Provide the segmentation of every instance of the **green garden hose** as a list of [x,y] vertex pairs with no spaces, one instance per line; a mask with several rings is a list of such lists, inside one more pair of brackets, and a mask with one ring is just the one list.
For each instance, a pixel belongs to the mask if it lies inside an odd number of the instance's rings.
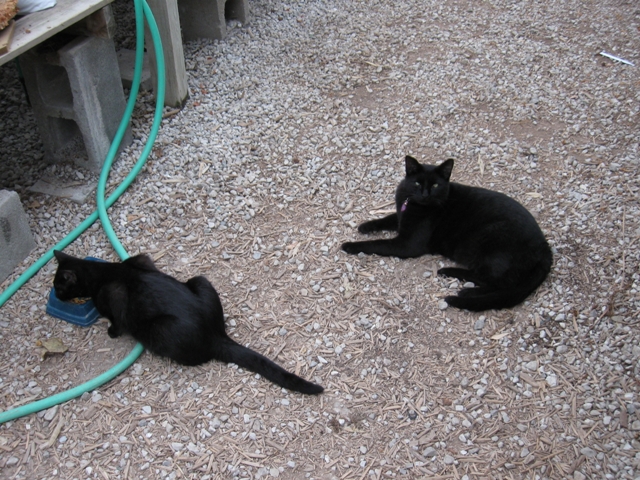
[[[11,296],[52,259],[54,250],[62,250],[76,239],[99,218],[111,243],[122,260],[126,259],[128,255],[115,233],[108,219],[106,209],[113,205],[129,186],[143,167],[150,152],[161,124],[165,90],[165,72],[164,57],[158,28],[150,8],[145,0],[134,0],[136,24],[136,59],[132,87],[124,114],[104,163],[97,190],[97,211],[92,214],[62,240],[46,253],[28,269],[0,295],[0,308],[8,301]],[[141,79],[144,49],[144,22],[146,18],[153,42],[157,60],[157,79],[156,106],[153,123],[145,146],[138,160],[131,171],[115,191],[105,200],[106,184],[110,169],[128,125],[134,108]],[[0,424],[49,408],[77,397],[88,391],[95,389],[114,378],[129,367],[141,354],[145,349],[138,343],[127,357],[109,370],[91,380],[71,389],[20,407],[0,413]]]

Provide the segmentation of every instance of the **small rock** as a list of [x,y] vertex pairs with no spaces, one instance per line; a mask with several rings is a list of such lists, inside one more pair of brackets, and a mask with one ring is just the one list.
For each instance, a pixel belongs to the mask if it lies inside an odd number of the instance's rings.
[[53,420],[53,419],[57,413],[58,409],[58,407],[57,405],[53,407],[48,409],[45,413],[44,418],[46,421],[50,421]]
[[585,457],[589,458],[593,458],[596,456],[596,452],[592,449],[588,447],[586,447],[580,450],[580,451]]
[[437,452],[435,448],[431,447],[427,447],[422,453],[422,456],[426,458],[432,458],[436,456],[437,454]]

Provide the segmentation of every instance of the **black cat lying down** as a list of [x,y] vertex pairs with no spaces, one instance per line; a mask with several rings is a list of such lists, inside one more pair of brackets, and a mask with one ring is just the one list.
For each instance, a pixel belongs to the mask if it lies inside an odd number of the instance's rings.
[[79,297],[91,297],[99,313],[110,320],[109,336],[113,338],[128,333],[152,353],[169,358],[183,365],[199,365],[213,359],[228,363],[232,362],[243,368],[255,372],[282,387],[306,394],[319,394],[324,388],[288,372],[267,358],[235,342],[226,335],[222,306],[218,294],[209,281],[203,276],[194,277],[184,283],[159,271],[147,255],[139,255],[129,258],[121,263],[97,262],[77,258],[55,250],[55,256],[59,264],[54,280],[55,296],[64,301]]
[[444,298],[450,306],[475,311],[508,308],[523,302],[545,279],[551,268],[552,254],[543,234],[532,215],[519,203],[506,195],[481,188],[449,182],[454,162],[451,158],[437,166],[420,164],[414,157],[407,156],[405,160],[406,176],[396,189],[396,213],[361,224],[358,229],[363,234],[384,230],[398,231],[395,238],[343,243],[342,249],[349,254],[365,253],[404,258],[420,256],[424,254],[441,254],[467,268],[441,268],[437,273],[475,283],[475,287],[461,289],[457,295]]

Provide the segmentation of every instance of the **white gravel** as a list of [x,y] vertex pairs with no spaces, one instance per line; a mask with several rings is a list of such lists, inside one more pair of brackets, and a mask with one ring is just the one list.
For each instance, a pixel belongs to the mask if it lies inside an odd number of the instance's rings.
[[[573,478],[637,479],[640,475],[640,287],[639,220],[640,8],[630,1],[469,2],[300,0],[286,3],[250,0],[251,22],[246,27],[234,23],[224,42],[199,41],[185,45],[190,97],[184,109],[166,117],[147,167],[110,213],[117,234],[130,253],[149,252],[163,270],[182,279],[199,274],[208,276],[222,295],[230,331],[236,338],[328,389],[317,399],[290,394],[236,367],[214,364],[186,369],[146,354],[116,380],[75,400],[0,426],[0,469],[13,478]],[[548,280],[525,304],[508,311],[473,314],[446,307],[439,299],[461,286],[434,273],[445,261],[437,256],[410,260],[346,255],[338,250],[342,241],[358,238],[357,224],[390,209],[406,153],[430,163],[455,156],[454,180],[507,192],[533,212],[553,247],[555,264]],[[82,330],[43,314],[55,264],[49,264],[0,310],[0,388],[3,410],[79,384],[121,359],[134,343],[108,339],[103,322]],[[27,188],[45,173],[84,182],[96,176],[69,166],[46,166],[33,118],[11,65],[0,67],[0,187],[19,192],[39,247],[1,286],[2,290],[95,208],[28,192]],[[115,164],[110,181],[113,190],[137,159],[153,114],[153,97],[144,93],[134,114],[134,142]],[[99,226],[94,226],[66,251],[116,260]],[[41,361],[36,340],[60,336],[70,352]],[[119,45],[128,42],[127,6],[118,0]],[[633,62],[635,68],[598,55],[603,50]]]

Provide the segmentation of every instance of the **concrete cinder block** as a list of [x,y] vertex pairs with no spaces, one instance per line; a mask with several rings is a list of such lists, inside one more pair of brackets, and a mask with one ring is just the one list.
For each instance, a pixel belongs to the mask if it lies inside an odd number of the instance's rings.
[[222,40],[226,35],[226,20],[237,20],[243,24],[248,23],[249,13],[248,0],[179,0],[178,5],[179,13],[182,30],[185,41],[195,40],[199,38],[205,38]]
[[[54,47],[44,44],[40,48],[32,49],[20,56],[20,64],[39,130],[43,141],[46,159],[51,162],[73,162],[92,171],[100,171],[118,127],[126,106],[114,44],[111,39],[95,37],[77,37],[65,43],[58,38]],[[131,144],[132,138],[129,128],[120,147]]]
[[[131,89],[133,81],[135,66],[136,53],[134,50],[122,49],[117,52],[117,55],[122,83],[125,88]],[[146,53],[143,57],[143,64],[140,82],[140,90],[147,91],[151,91],[153,88],[149,66],[148,56]]]
[[18,194],[16,192],[5,190],[0,190],[0,282],[3,282],[13,271],[17,265],[24,260],[35,246],[35,242],[32,235],[29,227],[27,215],[22,207]]

